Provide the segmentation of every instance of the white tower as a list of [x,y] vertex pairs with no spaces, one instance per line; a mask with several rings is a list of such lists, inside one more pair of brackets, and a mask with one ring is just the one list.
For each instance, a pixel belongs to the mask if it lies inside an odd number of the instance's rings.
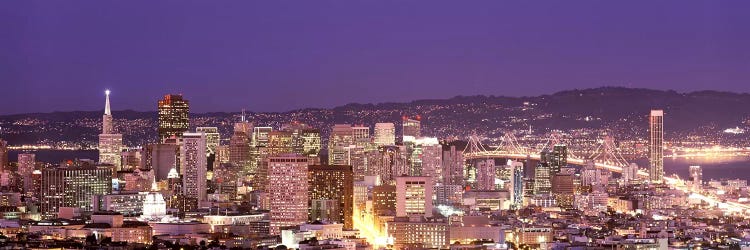
[[122,138],[122,134],[115,134],[113,130],[113,118],[111,113],[109,97],[111,91],[107,90],[105,92],[106,97],[105,104],[105,109],[102,122],[102,132],[99,136],[99,162],[103,164],[110,164],[115,166],[115,170],[121,170],[121,164]]

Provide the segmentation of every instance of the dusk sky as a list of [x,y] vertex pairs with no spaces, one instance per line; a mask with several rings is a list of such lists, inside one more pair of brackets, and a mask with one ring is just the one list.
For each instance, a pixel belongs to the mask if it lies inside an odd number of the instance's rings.
[[166,93],[181,93],[190,100],[192,111],[281,111],[309,107],[332,107],[349,103],[396,102],[477,94],[519,96],[546,94],[568,89],[607,86],[621,86],[690,91],[706,89],[750,93],[750,1],[334,1],[1,1],[0,7],[0,114],[104,109],[104,89],[112,89],[112,109],[156,110],[156,100]]

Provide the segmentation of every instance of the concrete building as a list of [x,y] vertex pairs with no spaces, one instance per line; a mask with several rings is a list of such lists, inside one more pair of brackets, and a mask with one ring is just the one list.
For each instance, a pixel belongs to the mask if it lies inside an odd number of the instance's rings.
[[308,218],[308,162],[307,157],[295,154],[276,156],[268,158],[268,179],[266,191],[268,196],[270,215],[270,234],[280,234],[280,228],[287,226],[294,226],[302,224],[306,222]]
[[420,176],[401,176],[396,178],[396,217],[417,216],[432,217],[433,206],[432,201],[433,186],[430,177]]

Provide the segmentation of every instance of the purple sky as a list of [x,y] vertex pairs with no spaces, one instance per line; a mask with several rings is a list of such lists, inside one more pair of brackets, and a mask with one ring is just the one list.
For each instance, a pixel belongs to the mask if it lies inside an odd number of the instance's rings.
[[482,94],[519,96],[551,93],[560,90],[611,85],[688,91],[710,89],[750,93],[750,1],[449,1],[128,1],[11,1],[0,2],[0,114],[103,109],[103,90],[111,88],[113,109],[156,110],[156,100],[165,93],[182,93],[190,100],[192,111],[282,111],[306,107],[330,107],[353,102],[383,102]]

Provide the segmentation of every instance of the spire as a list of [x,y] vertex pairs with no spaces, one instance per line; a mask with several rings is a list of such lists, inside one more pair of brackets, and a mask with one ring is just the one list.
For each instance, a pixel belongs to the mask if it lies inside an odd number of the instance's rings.
[[152,181],[151,191],[154,192],[158,191],[158,186],[154,176],[153,180]]
[[106,98],[105,105],[105,109],[104,114],[107,115],[111,115],[110,103],[109,98],[110,90],[106,89],[108,90],[105,90]]
[[245,110],[246,109],[242,109],[242,112],[241,121],[244,122],[246,121]]

